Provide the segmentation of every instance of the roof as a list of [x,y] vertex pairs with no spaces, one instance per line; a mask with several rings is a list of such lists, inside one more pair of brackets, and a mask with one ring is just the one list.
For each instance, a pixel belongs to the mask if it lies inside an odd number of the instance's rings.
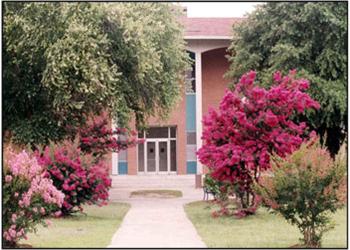
[[230,39],[232,36],[232,28],[233,24],[237,23],[243,20],[245,18],[196,18],[180,17],[180,21],[185,27],[185,39]]

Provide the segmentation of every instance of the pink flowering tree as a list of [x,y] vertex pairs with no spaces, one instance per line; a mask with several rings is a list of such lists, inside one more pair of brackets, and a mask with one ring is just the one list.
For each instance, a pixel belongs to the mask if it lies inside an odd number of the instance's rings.
[[86,124],[83,128],[79,129],[78,133],[80,137],[80,144],[79,146],[83,152],[91,154],[98,159],[100,159],[108,153],[113,152],[118,152],[122,150],[125,150],[129,147],[135,146],[139,142],[136,136],[138,134],[134,131],[129,132],[124,128],[118,128],[112,129],[108,118],[106,113],[102,113],[100,116],[96,116],[89,119]]
[[27,233],[35,230],[35,226],[39,223],[46,225],[50,222],[44,220],[44,218],[60,208],[63,204],[64,194],[57,189],[53,184],[52,180],[48,178],[47,172],[44,167],[38,164],[36,158],[23,151],[17,154],[10,150],[6,150],[4,154],[5,158],[4,162],[2,183],[3,181],[3,205],[2,216],[3,233],[2,237],[5,247],[15,247],[17,243],[20,239],[25,238]]
[[220,104],[218,111],[212,109],[203,119],[204,129],[202,137],[203,145],[197,153],[202,164],[208,166],[212,173],[212,177],[218,181],[225,182],[231,184],[232,192],[238,197],[241,208],[238,213],[245,215],[254,212],[255,197],[252,191],[252,183],[259,180],[260,173],[270,168],[270,154],[274,153],[283,157],[297,149],[308,135],[306,123],[296,123],[292,119],[296,113],[302,113],[308,109],[318,109],[320,105],[304,92],[310,87],[308,81],[304,79],[295,79],[296,71],[291,71],[289,75],[282,77],[279,71],[274,74],[274,85],[268,90],[254,85],[256,73],[252,71],[241,77],[234,90],[227,90]]
[[106,205],[109,197],[108,191],[111,186],[111,180],[109,176],[109,170],[107,165],[104,160],[98,160],[91,154],[83,153],[79,147],[79,142],[77,138],[74,142],[67,140],[59,144],[51,144],[50,146],[46,146],[43,152],[36,151],[39,164],[46,168],[49,175],[52,180],[54,185],[65,194],[65,196],[61,211],[63,215],[68,215],[75,212],[83,210],[82,205],[87,204]]

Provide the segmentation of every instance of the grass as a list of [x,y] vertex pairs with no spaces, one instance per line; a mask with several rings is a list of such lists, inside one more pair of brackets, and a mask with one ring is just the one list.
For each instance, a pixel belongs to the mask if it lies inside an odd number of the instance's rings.
[[87,206],[83,208],[86,215],[82,214],[78,214],[65,218],[57,218],[51,219],[52,225],[46,228],[42,226],[38,226],[38,230],[36,234],[32,233],[28,235],[28,240],[22,240],[19,244],[28,244],[35,248],[104,248],[109,244],[114,234],[121,223],[123,218],[129,209],[131,205],[123,203],[111,203],[106,206],[101,207],[95,206]]
[[147,197],[152,198],[173,198],[182,197],[182,192],[177,190],[137,190],[139,191],[135,191],[131,192],[130,197],[139,196]]
[[[299,239],[301,236],[297,228],[287,223],[281,216],[269,213],[266,209],[262,208],[258,210],[256,215],[240,219],[229,217],[225,217],[213,218],[210,213],[218,207],[207,202],[201,201],[189,203],[185,205],[185,210],[187,215],[194,225],[202,239],[208,247],[213,248],[217,247],[224,248],[263,248],[275,247],[284,248],[299,244]],[[346,248],[347,228],[346,229],[347,220],[346,209],[342,209],[332,216],[336,224],[334,229],[324,234],[322,243],[322,247],[329,248]]]

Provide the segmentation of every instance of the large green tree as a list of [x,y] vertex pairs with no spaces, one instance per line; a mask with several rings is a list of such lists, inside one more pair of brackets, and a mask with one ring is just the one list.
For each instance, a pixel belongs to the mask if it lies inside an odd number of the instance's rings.
[[311,80],[310,95],[322,105],[318,112],[307,113],[306,116],[295,118],[308,121],[309,125],[321,135],[327,135],[326,144],[333,154],[338,151],[340,143],[346,138],[347,124],[347,2],[301,2],[297,3],[285,2],[280,3],[270,2],[260,6],[239,25],[234,28],[234,37],[230,48],[232,55],[230,59],[231,65],[228,75],[235,80],[245,72],[253,69],[259,72],[258,77],[262,82],[271,82],[266,80],[271,79],[273,71],[280,70],[285,73],[291,69],[298,69],[299,75]]
[[133,113],[136,117],[137,125],[141,127],[149,115],[158,114],[164,118],[179,96],[181,81],[189,60],[185,50],[182,28],[176,20],[179,13],[171,3],[25,3],[9,2],[4,4],[3,49],[3,129],[9,133],[16,143],[45,143],[49,140],[61,140],[73,128],[81,126],[90,114],[97,114],[101,111],[107,111],[112,119],[117,117],[120,125],[124,126]]

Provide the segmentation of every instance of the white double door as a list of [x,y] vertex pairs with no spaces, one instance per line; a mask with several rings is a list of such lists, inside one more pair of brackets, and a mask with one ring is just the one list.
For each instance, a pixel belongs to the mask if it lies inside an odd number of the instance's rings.
[[147,139],[145,143],[145,153],[146,151],[145,158],[145,167],[146,173],[155,173],[159,174],[164,173],[170,173],[170,140],[168,139]]

